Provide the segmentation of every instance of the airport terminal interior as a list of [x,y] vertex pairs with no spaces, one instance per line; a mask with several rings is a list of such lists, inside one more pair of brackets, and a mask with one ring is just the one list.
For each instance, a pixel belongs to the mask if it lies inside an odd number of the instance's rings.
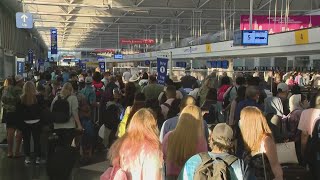
[[[200,152],[185,151],[176,158],[169,152],[170,138],[162,137],[164,123],[157,119],[157,141],[166,158],[161,158],[161,172],[156,175],[145,175],[142,168],[141,172],[130,171],[129,165],[123,165],[125,156],[138,150],[124,152],[117,143],[125,142],[134,128],[139,112],[139,94],[144,94],[144,101],[148,102],[147,86],[155,82],[163,87],[155,97],[164,119],[170,119],[174,101],[192,95],[201,109],[205,128],[208,133],[206,147],[212,148],[208,139],[219,124],[224,123],[240,132],[236,113],[230,114],[232,104],[239,95],[238,77],[244,77],[243,84],[248,85],[245,98],[249,96],[247,92],[253,77],[261,80],[256,87],[269,89],[269,95],[266,89],[263,113],[267,111],[266,99],[270,96],[276,97],[284,91],[289,91],[286,98],[291,109],[289,101],[294,94],[294,87],[298,87],[301,97],[305,97],[311,105],[315,89],[320,88],[320,0],[0,0],[0,161],[0,180],[99,180],[125,179],[111,173],[111,177],[105,177],[108,168],[116,167],[111,159],[116,157],[116,150],[120,152],[120,170],[124,170],[128,179],[138,180],[167,179],[198,179],[187,166],[190,157]],[[283,161],[280,154],[276,160],[267,154],[274,177],[278,180],[308,179],[306,175],[301,178],[296,168],[290,174],[281,164],[279,172],[275,170],[277,160]],[[31,112],[24,109],[21,103],[25,101],[40,102],[38,94],[43,95],[44,102],[40,118],[25,119],[18,111],[34,116],[35,106]],[[315,180],[320,180],[320,151],[318,151],[318,165],[303,164],[300,155],[300,139],[296,142],[297,167],[309,173],[318,171],[318,175],[312,174]],[[119,95],[121,100],[117,127],[111,129],[107,127],[111,114],[105,115],[110,103],[116,103]],[[207,118],[212,115],[211,108],[204,110],[202,104],[208,95],[200,95],[204,92],[209,93],[215,92],[217,108],[217,119],[211,122]],[[67,103],[68,119],[65,123],[57,122],[57,112],[55,102]],[[59,100],[59,94],[67,93],[69,84],[78,99],[75,107],[71,101],[71,93],[65,96],[67,101]],[[179,123],[173,126],[170,136],[178,133],[183,112],[181,103],[176,106],[182,108],[172,117],[179,116]],[[64,152],[57,149],[61,136],[65,136],[71,152]],[[37,97],[35,101],[27,97],[27,82],[32,82]],[[167,105],[172,85],[176,91],[176,98]],[[283,104],[281,119],[290,119],[290,114],[283,113],[285,106]],[[173,168],[169,158],[179,161],[180,165]],[[79,99],[84,96],[87,111],[82,109],[83,105]],[[299,122],[303,113],[294,127],[304,133]],[[11,85],[16,96],[16,100],[12,100],[13,95],[9,93]],[[93,90],[94,98],[87,94],[86,88]],[[66,178],[55,174],[62,174],[63,169],[67,172]],[[235,169],[235,176],[250,179],[241,175]],[[151,135],[144,140],[148,142],[154,140]],[[157,92],[156,86],[152,87],[152,95]],[[227,81],[228,86],[224,86],[225,77],[229,77]],[[16,85],[20,88],[21,94],[17,94]],[[46,116],[44,112],[52,113],[52,117]],[[275,140],[274,129],[269,125]],[[233,87],[237,87],[233,96],[229,93],[234,91]],[[266,180],[268,172],[264,168]],[[20,123],[12,120],[22,119]],[[235,121],[230,124],[231,116]],[[162,96],[166,98],[161,104]],[[170,174],[178,170],[178,174]]]

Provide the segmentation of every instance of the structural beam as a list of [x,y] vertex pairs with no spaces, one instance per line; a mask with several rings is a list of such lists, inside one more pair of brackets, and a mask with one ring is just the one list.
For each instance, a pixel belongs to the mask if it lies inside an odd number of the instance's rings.
[[[105,18],[122,18],[123,16],[108,15],[94,14],[69,14],[67,13],[63,14],[59,13],[43,12],[29,12],[36,15],[45,15],[56,16],[79,17],[88,17]],[[171,19],[176,18],[178,17],[164,16],[125,16],[125,18],[143,19]],[[222,19],[218,18],[205,17],[201,19],[208,20],[215,20],[219,21]],[[178,19],[185,19],[187,20],[192,18],[183,17]]]
[[[119,9],[125,11],[132,11],[147,10],[145,11],[152,10],[173,10],[190,11],[197,10],[197,8],[177,7],[157,6],[146,7],[142,6],[139,7],[135,6],[112,6],[112,9]],[[23,1],[24,4],[34,5],[53,6],[63,6],[74,7],[85,8],[100,9],[98,8],[103,9],[105,10],[110,9],[107,5],[98,5],[80,4],[56,3],[52,2],[34,1],[31,0],[27,1]],[[213,8],[204,8],[201,10],[206,11],[216,11],[221,12],[220,8],[211,9]],[[250,9],[243,8],[241,9],[236,9],[236,11],[248,12]],[[296,10],[292,9],[291,12],[304,12],[307,10]],[[258,10],[261,12],[269,12],[269,10]],[[270,10],[273,11],[275,10]]]

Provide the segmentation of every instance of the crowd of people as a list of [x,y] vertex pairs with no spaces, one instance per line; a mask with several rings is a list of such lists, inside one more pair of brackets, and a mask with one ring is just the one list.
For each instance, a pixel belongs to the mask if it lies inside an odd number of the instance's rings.
[[[59,160],[52,160],[63,146],[70,152],[78,148],[83,160],[89,160],[100,146],[107,148],[111,167],[101,176],[101,180],[114,179],[169,179],[236,179],[273,179],[280,180],[294,178],[320,180],[320,93],[318,83],[320,76],[316,72],[311,78],[309,73],[290,72],[282,76],[278,73],[270,72],[266,78],[259,72],[248,74],[236,73],[232,79],[226,72],[219,77],[215,71],[201,82],[188,72],[180,79],[174,76],[166,78],[164,85],[158,84],[156,76],[147,72],[131,73],[129,69],[122,74],[107,72],[100,73],[99,69],[83,72],[76,69],[59,68],[38,74],[27,81],[20,75],[7,78],[1,90],[1,99],[3,110],[2,122],[6,123],[8,150],[7,154],[8,158],[24,156],[26,164],[40,164],[42,159],[47,159],[48,173],[56,179],[63,179],[63,173],[52,173],[49,168],[56,165],[65,170],[67,158],[62,159],[59,166]],[[278,154],[280,144],[293,144],[293,148],[289,148],[284,151],[294,151],[297,162],[288,162]],[[31,157],[30,146],[31,134],[33,139],[35,161]],[[313,87],[306,92],[302,91],[304,86]],[[19,152],[22,138],[24,153]]]

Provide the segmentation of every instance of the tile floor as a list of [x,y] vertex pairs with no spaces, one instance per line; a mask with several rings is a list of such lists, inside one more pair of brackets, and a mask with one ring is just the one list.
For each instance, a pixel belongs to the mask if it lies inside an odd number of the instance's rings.
[[[46,170],[45,165],[35,166],[37,165],[30,165],[26,166],[24,163],[24,158],[16,159],[8,159],[6,156],[6,146],[1,144],[0,149],[0,180],[49,180],[46,174]],[[106,152],[102,152],[97,154],[89,165],[83,166],[79,165],[79,163],[76,164],[74,169],[72,173],[72,177],[70,177],[70,180],[99,180],[99,177],[108,166],[108,162],[105,161],[105,157]]]

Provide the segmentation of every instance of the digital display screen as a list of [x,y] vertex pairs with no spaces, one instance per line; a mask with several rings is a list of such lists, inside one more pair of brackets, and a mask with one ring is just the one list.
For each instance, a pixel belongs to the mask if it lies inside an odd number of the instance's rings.
[[115,54],[114,57],[114,59],[123,59],[123,55],[121,54]]
[[266,30],[244,30],[243,32],[242,41],[242,45],[268,45],[268,31]]
[[225,60],[221,62],[221,68],[226,69],[228,69],[229,62],[226,60]]
[[222,68],[222,61],[217,61],[216,64],[216,68]]

